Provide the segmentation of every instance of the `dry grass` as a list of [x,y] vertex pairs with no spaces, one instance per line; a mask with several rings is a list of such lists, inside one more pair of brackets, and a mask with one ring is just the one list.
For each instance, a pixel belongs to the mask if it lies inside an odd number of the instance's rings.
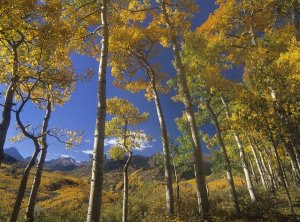
[[[195,180],[189,180],[180,182],[181,199],[180,203],[176,203],[176,210],[177,214],[172,218],[167,218],[165,211],[165,207],[164,186],[162,181],[155,180],[152,176],[152,172],[139,170],[130,173],[129,219],[133,222],[180,222],[188,222],[199,221],[197,210],[197,204],[195,190]],[[80,222],[85,220],[87,208],[89,191],[89,181],[85,178],[78,178],[70,175],[57,172],[44,172],[36,210],[36,222],[72,222]],[[259,190],[259,203],[251,206],[247,191],[244,187],[244,181],[238,177],[234,177],[235,182],[240,199],[241,208],[244,213],[235,216],[228,192],[228,186],[225,178],[221,178],[217,179],[208,177],[208,186],[210,195],[211,213],[210,217],[211,221],[293,221],[287,207],[287,203],[284,192],[281,189],[277,194],[277,200],[271,197],[269,193]],[[1,197],[0,206],[0,221],[7,221],[10,215],[17,189],[21,176],[21,170],[16,170],[9,166],[5,166],[0,172],[0,193]],[[119,222],[121,217],[122,201],[122,178],[120,173],[113,172],[119,177],[107,175],[111,184],[103,194],[102,220],[106,222]],[[299,188],[291,187],[296,213],[300,216],[300,195]],[[23,202],[20,220],[22,220],[28,196],[28,191]],[[30,189],[33,175],[31,175],[28,185],[28,190]]]

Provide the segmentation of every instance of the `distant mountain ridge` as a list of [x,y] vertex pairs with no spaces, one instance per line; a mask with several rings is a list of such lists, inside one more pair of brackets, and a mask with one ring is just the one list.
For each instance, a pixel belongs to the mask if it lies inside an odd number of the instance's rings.
[[57,159],[53,159],[49,161],[46,161],[44,167],[46,170],[55,171],[63,171],[61,172],[69,171],[73,170],[79,166],[80,166],[80,163],[76,161],[76,160],[71,157],[61,157]]
[[[134,155],[130,166],[131,170],[146,170],[155,169],[156,167],[154,163],[154,157],[155,155],[149,157],[137,155]],[[104,169],[105,172],[117,171],[121,171],[123,169],[125,162],[125,160],[118,160],[106,159]],[[91,169],[92,171],[92,166],[91,161],[90,163],[82,165],[78,167],[71,171],[69,172],[72,174],[80,177],[90,175]],[[210,175],[211,173],[211,165],[209,156],[204,155],[204,171],[206,175]],[[191,165],[191,170],[183,175],[181,175],[185,178],[194,178],[194,174],[193,165]],[[160,176],[164,176],[162,171]]]
[[[133,155],[132,160],[130,167],[132,169],[138,170],[136,169],[148,170],[154,167],[153,161],[153,157],[150,157],[138,155]],[[104,171],[107,172],[122,170],[126,161],[127,160],[121,160],[105,159]],[[87,162],[87,163],[80,166],[69,172],[72,174],[80,177],[81,176],[85,176],[90,175],[90,173],[92,169],[92,164],[91,162]]]
[[24,161],[24,160],[23,156],[19,153],[18,149],[14,147],[9,147],[11,148],[5,148],[4,151],[4,162],[11,163],[17,162],[20,161]]
[[[69,173],[78,176],[86,176],[90,174],[92,167],[92,163],[87,161],[78,162],[74,158],[62,156],[56,159],[53,159],[45,162],[44,168],[48,171],[57,171]],[[149,157],[138,155],[134,155],[131,164],[130,168],[133,170],[140,170],[138,169],[147,170],[154,169],[155,167],[154,160],[154,156]],[[30,156],[24,159],[17,149],[15,147],[11,147],[4,150],[5,156],[4,162],[9,163],[16,163],[20,164],[25,165],[30,161]],[[115,171],[115,170],[119,171],[122,170],[126,160],[118,160],[106,159],[104,169],[107,172]],[[208,156],[204,156],[204,170],[207,175],[211,174],[210,169],[210,161]],[[191,171],[182,176],[186,178],[193,178],[194,176],[193,168],[191,165]]]
[[[80,163],[71,157],[61,157],[57,159],[53,159],[45,162],[45,169],[51,171],[61,171],[65,172],[66,171],[70,171],[82,165],[85,162]],[[10,164],[17,163],[22,165],[26,165],[31,159],[31,157],[23,158],[23,157],[20,153],[17,148],[13,147],[8,148],[4,149],[4,162]]]

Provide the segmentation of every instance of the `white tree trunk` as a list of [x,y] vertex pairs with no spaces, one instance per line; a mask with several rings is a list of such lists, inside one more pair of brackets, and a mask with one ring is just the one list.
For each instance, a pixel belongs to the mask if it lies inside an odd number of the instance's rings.
[[198,129],[195,118],[194,113],[192,101],[187,83],[185,71],[182,63],[179,44],[177,40],[176,32],[169,17],[167,8],[165,0],[161,0],[161,7],[165,22],[169,30],[173,33],[171,37],[171,42],[172,42],[175,65],[177,75],[179,84],[179,94],[183,97],[183,101],[185,108],[186,113],[190,128],[192,140],[193,148],[194,165],[197,193],[197,197],[200,215],[205,219],[207,215],[209,210],[209,204],[207,192],[206,187],[206,176],[204,172],[203,163],[203,159],[201,147],[198,133]]
[[256,203],[257,201],[253,185],[250,175],[246,160],[244,149],[244,148],[240,140],[239,136],[235,133],[234,132],[234,137],[235,139],[240,152],[240,156],[243,169],[245,176],[247,186],[248,190],[251,200],[252,203]]
[[0,123],[0,167],[1,169],[1,164],[4,158],[4,147],[6,139],[7,132],[10,124],[11,118],[11,110],[13,106],[14,90],[14,86],[15,85],[11,84],[6,91],[6,94],[3,106],[4,106],[2,112],[2,119]]
[[46,158],[48,146],[47,141],[47,132],[52,110],[52,105],[50,101],[48,101],[47,108],[47,112],[44,119],[43,124],[41,135],[43,135],[42,138],[41,152],[39,162],[38,162],[36,171],[31,190],[28,202],[26,211],[25,220],[27,222],[33,222],[34,220],[34,213],[36,201],[39,189],[43,171],[44,167],[44,163]]
[[167,130],[163,113],[160,102],[158,93],[157,92],[155,83],[153,84],[154,98],[156,106],[157,114],[161,131],[162,139],[163,150],[164,164],[165,187],[166,192],[167,212],[168,215],[173,215],[174,213],[174,200],[172,182],[171,164],[170,157],[170,150],[167,132]]
[[21,208],[22,201],[24,197],[28,180],[29,178],[30,172],[35,163],[37,158],[40,151],[39,147],[36,147],[30,161],[27,166],[22,176],[18,190],[12,213],[10,220],[10,222],[16,222],[18,218],[19,213]]
[[91,181],[91,185],[89,203],[88,211],[87,216],[87,222],[99,222],[100,218],[101,208],[102,204],[101,200],[102,196],[103,180],[104,156],[104,146],[105,132],[106,110],[106,76],[108,60],[109,33],[109,29],[107,20],[108,6],[108,0],[101,0],[101,19],[103,32],[102,45],[100,55],[100,60],[98,76],[98,88],[97,97],[98,101],[95,132],[93,160]]
[[128,220],[128,195],[129,191],[128,186],[129,188],[129,182],[128,171],[132,158],[132,152],[130,152],[127,160],[124,166],[123,173],[124,180],[123,181],[123,198],[122,215],[122,222],[127,222]]
[[272,165],[270,160],[268,160],[268,166],[274,182],[275,188],[278,189],[279,187],[278,180],[273,169]]
[[258,160],[257,152],[250,138],[248,138],[248,140],[250,144],[254,158],[259,172],[262,183],[264,190],[267,190],[267,184],[265,178],[264,172],[263,171],[262,166],[259,159]]
[[254,179],[256,184],[258,185],[258,179],[255,171],[251,160],[249,160],[250,168],[252,172],[252,176]]
[[295,214],[293,206],[292,201],[288,187],[287,181],[284,174],[285,174],[284,171],[279,155],[277,149],[273,142],[273,146],[276,159],[278,167],[278,171],[279,177],[282,182],[284,188],[287,196],[290,210],[293,215]]
[[212,119],[216,128],[217,132],[217,136],[219,143],[220,146],[222,150],[223,158],[225,164],[227,180],[229,187],[230,194],[234,207],[235,211],[237,214],[240,213],[240,210],[238,198],[235,187],[232,173],[232,169],[230,161],[228,156],[226,147],[223,139],[221,130],[218,118],[218,116],[216,115],[209,102],[208,101],[206,105],[208,110],[212,117]]
[[274,179],[273,178],[269,169],[267,168],[264,158],[262,151],[259,151],[259,153],[262,165],[264,171],[267,176],[269,182],[269,186],[271,190],[272,193],[275,193],[276,188]]
[[12,41],[15,44],[12,46],[13,58],[14,58],[13,65],[13,70],[11,82],[8,87],[6,91],[6,94],[1,115],[2,117],[0,124],[0,167],[1,169],[1,165],[4,158],[4,147],[6,139],[8,129],[10,124],[11,118],[11,113],[13,105],[13,101],[17,83],[18,83],[19,79],[18,73],[19,71],[19,60],[18,49],[20,45],[24,43],[25,37],[22,33],[20,36],[20,40],[16,42]]
[[[247,186],[248,190],[251,200],[252,203],[256,203],[257,201],[252,181],[250,175],[246,160],[246,158],[244,148],[238,135],[234,130],[233,134],[236,142],[239,149],[240,154],[241,162],[245,176]],[[222,97],[221,96],[221,100],[224,105],[226,112],[227,118],[229,119],[231,115],[229,109],[229,108],[224,98]]]

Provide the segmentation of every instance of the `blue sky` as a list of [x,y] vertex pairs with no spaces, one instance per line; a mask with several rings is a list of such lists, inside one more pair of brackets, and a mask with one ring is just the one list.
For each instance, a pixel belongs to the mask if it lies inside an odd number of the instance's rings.
[[[71,101],[62,107],[57,107],[52,115],[50,123],[51,127],[61,127],[69,129],[80,130],[84,130],[84,137],[81,145],[70,150],[66,150],[62,144],[49,139],[48,159],[57,158],[61,156],[71,156],[79,161],[89,159],[87,153],[93,148],[93,136],[94,132],[97,102],[96,96],[97,86],[97,75],[91,81],[78,83],[76,90],[72,96]],[[136,154],[149,156],[162,150],[160,138],[160,132],[154,102],[148,102],[142,93],[134,94],[115,88],[112,84],[112,79],[109,68],[107,86],[107,93],[108,97],[112,97],[116,96],[124,98],[135,104],[139,108],[141,112],[150,112],[150,117],[149,121],[140,125],[144,132],[152,137],[153,141],[148,144],[144,144],[143,150],[135,151]],[[182,115],[183,108],[183,104],[175,103],[171,100],[171,94],[167,95],[161,95],[162,106],[165,114],[168,131],[175,137],[179,136],[174,119]],[[193,30],[203,23],[216,6],[214,5],[214,1],[200,0],[196,2],[200,5],[200,11],[194,18],[192,22]],[[80,55],[72,54],[71,56],[76,73],[83,73],[88,67],[98,71],[98,63],[92,58]],[[43,118],[44,113],[29,105],[22,114],[23,118],[34,125],[40,124]],[[171,75],[175,75],[175,71],[172,65],[172,61],[173,57],[170,49],[163,49],[160,56],[163,71]],[[33,144],[29,139],[22,142],[11,145],[9,141],[6,142],[5,147],[15,146],[24,157],[30,156],[33,151]],[[12,136],[16,134],[15,125],[15,119],[13,114],[12,122],[8,133],[8,137]],[[207,126],[206,131],[213,130]],[[114,142],[108,139],[107,144]],[[107,145],[106,150],[108,149],[109,145]],[[2,91],[2,86],[0,89]]]

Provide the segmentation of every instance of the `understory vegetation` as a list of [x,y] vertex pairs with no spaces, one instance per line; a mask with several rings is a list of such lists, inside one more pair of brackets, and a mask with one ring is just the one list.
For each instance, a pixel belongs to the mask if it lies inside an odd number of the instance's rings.
[[[196,184],[194,179],[180,181],[180,202],[176,202],[176,213],[173,217],[168,219],[165,210],[164,198],[161,194],[164,189],[163,181],[153,179],[144,180],[145,175],[153,173],[140,170],[130,172],[130,176],[129,221],[132,222],[195,222],[200,220],[197,210],[197,202],[194,190]],[[234,177],[235,182],[240,199],[241,209],[242,213],[238,215],[234,212],[230,198],[228,195],[228,184],[226,179],[212,174],[207,179],[211,209],[209,219],[213,221],[295,221],[295,218],[290,214],[283,189],[278,190],[276,197],[270,198],[270,193],[261,189],[257,190],[259,194],[259,199],[258,204],[252,205],[249,196],[245,187],[245,181],[238,176]],[[80,178],[67,174],[56,172],[49,172],[45,171],[43,178],[40,193],[36,210],[36,216],[35,221],[40,222],[80,222],[85,220],[88,202],[89,178]],[[15,187],[17,187],[21,175],[21,170],[14,167],[5,165],[0,172],[0,193],[2,200],[0,203],[0,221],[7,221],[11,213],[15,195]],[[111,187],[107,187],[103,194],[103,208],[102,221],[111,222],[120,222],[122,215],[122,200],[121,196],[122,188],[122,181],[114,180],[116,181],[110,181]],[[298,187],[291,187],[291,193],[297,217],[300,220],[300,195]],[[25,205],[23,205],[20,214],[19,221],[23,221],[25,210]],[[111,172],[106,176],[116,178],[116,174],[121,174],[121,172]]]

